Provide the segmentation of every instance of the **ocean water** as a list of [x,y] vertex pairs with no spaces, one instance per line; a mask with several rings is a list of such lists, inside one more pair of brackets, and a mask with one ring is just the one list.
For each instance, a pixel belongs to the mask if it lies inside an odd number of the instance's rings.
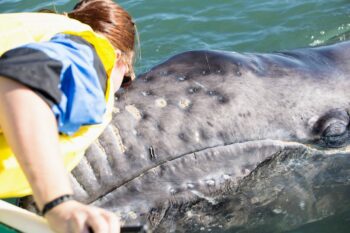
[[[339,41],[346,39],[344,35],[349,35],[350,27],[350,2],[346,0],[146,0],[121,0],[117,1],[132,14],[137,25],[140,38],[140,56],[136,65],[136,73],[141,73],[153,66],[180,52],[197,49],[209,49],[245,52],[265,52],[320,45],[325,44],[328,40]],[[44,8],[53,9],[59,12],[67,12],[75,5],[76,1],[68,0],[0,0],[0,12],[15,12],[34,11]],[[330,232],[335,233],[350,232],[350,222],[333,218],[324,221],[313,223],[292,231],[293,233]]]
[[[141,44],[141,56],[136,65],[137,72],[141,73],[171,56],[179,52],[197,49],[210,49],[246,52],[267,52],[321,44],[330,38],[350,30],[350,5],[349,0],[227,0],[122,0],[117,1],[131,13],[137,23]],[[13,12],[34,11],[44,8],[54,9],[60,12],[70,11],[77,1],[67,0],[0,0],[0,12]]]

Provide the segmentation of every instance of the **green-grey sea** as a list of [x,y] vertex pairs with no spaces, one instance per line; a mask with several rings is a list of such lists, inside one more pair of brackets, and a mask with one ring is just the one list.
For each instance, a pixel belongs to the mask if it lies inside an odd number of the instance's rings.
[[[136,22],[140,38],[140,55],[136,65],[137,73],[141,73],[179,52],[198,49],[205,49],[226,50],[244,52],[266,52],[296,48],[321,45],[330,41],[339,41],[347,39],[350,29],[350,0],[345,0],[122,0],[117,1],[132,14]],[[15,12],[36,11],[43,8],[53,9],[59,12],[67,12],[74,6],[77,1],[67,0],[0,0],[0,12]],[[314,232],[333,233],[350,232],[350,216],[341,220],[333,218],[313,223],[292,231],[294,233],[310,233]]]
[[[136,66],[138,73],[143,72],[154,65],[179,52],[197,49],[209,49],[248,52],[266,52],[322,44],[328,39],[350,30],[350,2],[346,0],[121,0],[117,1],[130,12],[136,21],[140,38],[141,56]],[[78,0],[0,0],[0,12],[12,12],[35,11],[44,8],[52,9],[62,12],[70,11]],[[342,40],[341,36],[337,39]]]

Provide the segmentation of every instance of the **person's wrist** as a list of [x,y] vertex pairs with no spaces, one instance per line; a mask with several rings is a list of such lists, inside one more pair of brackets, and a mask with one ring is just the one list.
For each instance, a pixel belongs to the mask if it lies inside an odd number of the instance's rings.
[[66,195],[62,195],[44,204],[44,205],[41,211],[42,216],[44,216],[50,211],[57,206],[58,206],[68,201],[74,200],[73,197],[73,195],[69,194],[64,194]]

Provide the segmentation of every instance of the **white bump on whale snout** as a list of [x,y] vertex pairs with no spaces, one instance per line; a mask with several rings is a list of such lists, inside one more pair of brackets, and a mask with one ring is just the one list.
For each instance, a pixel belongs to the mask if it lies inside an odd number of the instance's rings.
[[215,185],[215,181],[211,179],[212,180],[207,180],[206,183],[208,186],[214,186]]
[[167,101],[165,99],[161,98],[157,99],[155,101],[156,106],[162,108],[166,107],[167,105]]
[[273,208],[273,213],[278,214],[282,214],[283,212],[283,210],[278,208],[274,209]]
[[116,107],[114,107],[112,111],[115,115],[116,114],[120,113],[120,109]]
[[187,99],[183,99],[179,101],[179,106],[184,109],[190,106],[191,102],[191,101]]
[[135,106],[136,105],[128,105],[124,108],[137,120],[140,120],[142,118],[142,114],[141,113]]
[[200,140],[200,134],[201,133],[197,132],[195,134],[195,139],[198,143]]
[[194,184],[190,183],[188,183],[187,186],[188,189],[192,189],[196,186]]
[[127,213],[130,218],[134,220],[137,219],[137,214],[135,212],[131,211]]

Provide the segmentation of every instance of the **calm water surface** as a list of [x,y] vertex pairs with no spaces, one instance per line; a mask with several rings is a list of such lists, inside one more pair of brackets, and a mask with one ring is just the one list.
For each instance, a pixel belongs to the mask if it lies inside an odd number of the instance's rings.
[[[317,45],[322,44],[330,38],[335,37],[335,40],[345,40],[342,36],[334,37],[350,31],[350,2],[345,0],[230,0],[121,0],[118,2],[127,9],[133,16],[137,24],[141,42],[141,57],[137,64],[137,72],[141,73],[171,56],[179,52],[196,49],[212,49],[256,52],[265,52]],[[56,9],[60,12],[69,11],[77,1],[61,0],[0,0],[0,12],[12,12],[35,11],[43,8]],[[350,232],[350,219],[346,221],[332,218],[322,222],[314,223],[294,231],[294,233],[329,232]]]
[[[141,53],[142,57],[137,64],[137,69],[139,73],[144,71],[178,52],[196,49],[210,49],[265,52],[321,44],[327,39],[350,29],[350,5],[348,0],[229,0],[120,0],[119,3],[127,9],[133,16],[138,26],[141,43]],[[61,0],[0,0],[0,12],[36,11],[42,8],[56,9],[60,12],[69,11],[77,1]]]

